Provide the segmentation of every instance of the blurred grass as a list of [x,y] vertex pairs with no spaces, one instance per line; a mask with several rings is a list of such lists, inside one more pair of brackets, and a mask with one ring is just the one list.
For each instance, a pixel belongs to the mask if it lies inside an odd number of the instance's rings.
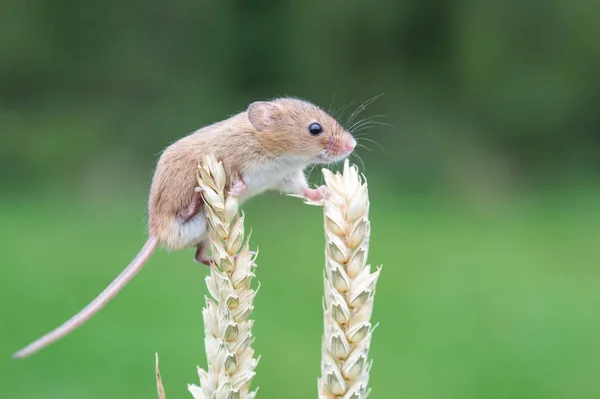
[[[598,313],[600,269],[600,191],[544,193],[480,207],[434,197],[409,199],[392,195],[372,181],[372,237],[370,262],[385,264],[376,297],[374,320],[381,323],[375,332],[371,353],[374,363],[371,379],[372,398],[600,398],[600,317]],[[122,269],[144,242],[144,193],[131,199],[99,203],[35,196],[7,199],[0,204],[0,240],[2,247],[0,371],[3,398],[156,398],[152,355],[158,351],[168,399],[189,398],[185,384],[197,381],[195,365],[205,366],[201,312],[204,300],[206,268],[192,262],[192,250],[176,253],[158,252],[143,272],[105,309],[69,337],[23,362],[10,359],[11,353],[72,315],[96,295]],[[298,200],[270,194],[246,204],[247,226],[253,228],[252,245],[260,247],[257,275],[262,285],[256,300],[255,348],[262,357],[254,384],[260,386],[260,398],[315,398],[320,356],[323,237],[320,209],[304,206]]]

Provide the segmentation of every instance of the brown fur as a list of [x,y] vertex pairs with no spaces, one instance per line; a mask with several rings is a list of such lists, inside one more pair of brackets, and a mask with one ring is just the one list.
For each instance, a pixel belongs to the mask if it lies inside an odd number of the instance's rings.
[[[209,152],[221,160],[228,171],[229,181],[236,176],[241,177],[263,165],[275,162],[282,157],[288,156],[306,160],[305,166],[318,162],[326,163],[343,152],[342,144],[352,138],[338,122],[318,107],[308,102],[291,98],[282,98],[271,101],[252,103],[247,110],[222,121],[205,127],[177,141],[165,149],[158,162],[150,190],[149,205],[149,233],[168,247],[173,221],[181,210],[186,208],[193,201],[198,162]],[[307,130],[308,126],[316,121],[324,127],[324,132],[319,136],[311,136]],[[326,158],[321,157],[325,152]]]

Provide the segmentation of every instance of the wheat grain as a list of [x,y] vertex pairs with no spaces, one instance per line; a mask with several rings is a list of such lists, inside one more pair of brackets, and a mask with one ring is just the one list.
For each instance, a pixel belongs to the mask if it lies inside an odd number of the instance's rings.
[[370,265],[366,264],[369,245],[370,224],[368,216],[369,202],[366,178],[360,176],[356,166],[350,166],[346,159],[342,173],[334,173],[324,168],[323,173],[330,195],[323,201],[326,244],[326,262],[324,278],[324,333],[322,343],[322,354],[321,377],[318,382],[319,399],[364,399],[369,395],[368,382],[372,362],[368,360],[368,355],[373,328],[370,322],[376,285],[380,272],[380,267],[372,274]]
[[253,300],[257,292],[249,287],[256,267],[253,253],[249,251],[248,241],[244,241],[244,216],[238,213],[238,202],[236,196],[226,195],[226,177],[223,165],[211,156],[207,156],[198,169],[198,181],[205,203],[205,210],[211,250],[212,262],[206,282],[211,298],[207,297],[203,315],[205,330],[205,346],[208,363],[208,371],[198,368],[200,386],[191,384],[187,387],[195,399],[255,399],[256,391],[250,391],[250,383],[255,374],[254,370],[258,362],[254,357],[252,329],[253,321],[249,318],[253,309]]

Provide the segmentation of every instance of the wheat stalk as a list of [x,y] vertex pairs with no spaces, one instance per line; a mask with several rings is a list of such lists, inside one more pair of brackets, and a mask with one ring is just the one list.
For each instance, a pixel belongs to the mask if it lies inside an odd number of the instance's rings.
[[370,265],[366,264],[369,244],[370,224],[368,217],[369,202],[366,178],[360,176],[356,166],[350,166],[346,159],[342,173],[334,173],[324,168],[323,173],[330,195],[323,201],[326,244],[326,264],[324,276],[324,334],[322,342],[322,376],[318,381],[319,399],[364,399],[369,395],[368,382],[372,362],[367,359],[373,328],[370,322],[376,285],[380,272],[380,267],[372,274]]
[[159,360],[158,353],[155,353],[155,375],[157,383],[157,385],[158,399],[166,399],[165,391],[164,388],[159,368]]
[[198,181],[205,203],[205,211],[213,261],[210,267],[210,274],[206,278],[206,283],[212,299],[207,297],[203,315],[205,330],[205,345],[208,364],[208,371],[198,368],[200,386],[191,384],[187,387],[195,399],[254,399],[257,391],[250,391],[250,383],[255,374],[254,370],[258,362],[254,357],[254,351],[251,346],[254,339],[251,332],[253,321],[249,318],[253,310],[253,300],[257,292],[249,287],[255,266],[253,253],[249,251],[248,241],[244,242],[244,216],[238,213],[238,202],[235,196],[226,194],[226,176],[222,163],[208,155],[198,169]]

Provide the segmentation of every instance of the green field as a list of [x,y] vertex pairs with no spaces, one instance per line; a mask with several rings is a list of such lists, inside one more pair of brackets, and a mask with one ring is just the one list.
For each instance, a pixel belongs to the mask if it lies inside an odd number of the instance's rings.
[[[440,198],[410,199],[373,189],[370,263],[384,265],[376,297],[374,321],[381,322],[374,335],[372,347],[371,398],[409,398],[413,399],[486,398],[571,399],[600,398],[600,191],[588,191],[559,196],[540,195],[475,206]],[[144,242],[144,193],[128,199],[68,203],[52,197],[24,195],[0,202],[1,275],[0,284],[2,335],[0,342],[1,398],[34,398],[155,398],[154,352],[161,355],[161,369],[168,399],[190,398],[185,384],[198,382],[195,365],[205,366],[201,309],[207,292],[203,281],[208,269],[192,262],[193,251],[174,253],[159,252],[144,270],[108,307],[70,336],[24,362],[10,359],[11,353],[64,320],[88,302],[124,267]],[[257,277],[262,284],[255,305],[255,350],[262,356],[253,386],[260,386],[259,398],[314,398],[320,367],[321,308],[323,245],[320,209],[302,205],[299,200],[270,194],[246,204],[247,227],[253,227],[252,246],[259,246]]]

